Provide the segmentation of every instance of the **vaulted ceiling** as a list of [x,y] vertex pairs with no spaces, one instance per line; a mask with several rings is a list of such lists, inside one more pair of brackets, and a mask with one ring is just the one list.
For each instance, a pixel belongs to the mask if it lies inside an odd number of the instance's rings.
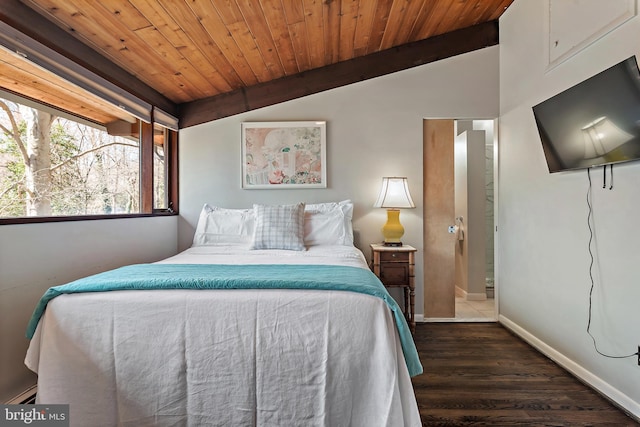
[[[497,20],[513,0],[102,0],[3,0],[0,10],[1,21],[137,96],[180,118],[181,128],[430,62],[498,43]],[[0,87],[62,108],[101,123],[121,118],[122,112],[34,65],[6,49],[0,49]]]

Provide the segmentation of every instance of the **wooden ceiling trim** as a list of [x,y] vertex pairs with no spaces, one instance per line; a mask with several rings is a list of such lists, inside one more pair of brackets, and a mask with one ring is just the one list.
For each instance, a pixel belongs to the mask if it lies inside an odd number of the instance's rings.
[[[179,128],[181,129],[213,121],[226,117],[245,112],[250,110],[247,100],[246,88],[240,88],[240,89],[225,93],[219,95],[178,105],[179,115]],[[285,77],[277,81],[288,79],[290,77]]]
[[175,103],[131,74],[110,61],[37,13],[17,0],[4,0],[0,9],[0,20],[42,44],[68,58],[101,77],[121,87],[128,92],[148,102],[161,108],[171,114],[176,115],[177,111]]
[[217,96],[186,103],[179,106],[180,128],[188,127],[305,96],[327,90],[421,65],[486,47],[498,44],[498,25],[496,20],[400,46],[366,56],[308,71],[295,76],[289,76],[263,84],[256,85]]

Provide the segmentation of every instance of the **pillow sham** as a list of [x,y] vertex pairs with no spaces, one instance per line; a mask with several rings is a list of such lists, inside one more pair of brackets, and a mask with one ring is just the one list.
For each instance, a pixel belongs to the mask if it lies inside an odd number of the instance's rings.
[[299,203],[291,205],[264,205],[254,204],[255,225],[251,249],[276,249],[295,250],[300,251],[305,250],[304,239],[304,213],[305,203]]
[[255,222],[253,209],[227,209],[204,204],[200,214],[193,240],[193,246],[203,246],[219,244],[234,244],[247,245],[251,243],[255,226]]
[[309,204],[305,206],[305,232],[304,241],[306,246],[327,245],[338,245],[353,246],[353,230],[352,225],[353,205],[350,199],[339,202],[334,202],[315,204]]

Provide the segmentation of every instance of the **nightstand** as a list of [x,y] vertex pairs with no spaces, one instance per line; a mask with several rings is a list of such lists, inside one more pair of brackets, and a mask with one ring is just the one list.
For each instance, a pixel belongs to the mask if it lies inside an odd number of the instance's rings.
[[415,332],[415,275],[414,271],[415,267],[415,255],[416,249],[407,245],[397,247],[389,246],[384,246],[384,244],[371,244],[372,256],[372,270],[381,281],[386,288],[399,287],[403,288],[404,294],[404,314],[412,332]]

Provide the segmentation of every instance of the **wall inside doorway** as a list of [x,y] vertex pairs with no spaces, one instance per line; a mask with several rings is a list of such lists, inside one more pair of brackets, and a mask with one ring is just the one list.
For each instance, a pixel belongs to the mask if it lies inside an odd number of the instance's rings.
[[485,148],[485,131],[470,129],[459,133],[455,136],[454,153],[455,160],[454,165],[455,184],[454,189],[456,238],[455,247],[455,278],[456,296],[462,297],[466,300],[486,300],[485,283],[485,262],[486,258],[485,245],[485,203],[484,186],[485,164],[484,158]]
[[[456,283],[457,295],[470,300],[480,300],[493,297],[494,271],[494,196],[493,192],[494,182],[494,141],[495,133],[493,120],[455,120],[456,139],[466,132],[477,139],[474,144],[460,152],[461,158],[456,157],[455,166],[456,184],[456,218],[464,218],[459,224],[474,240],[470,248],[468,240],[459,240],[456,249]],[[469,286],[467,276],[462,270],[468,271],[470,267],[476,270],[476,277]],[[476,264],[482,263],[473,267],[467,266],[469,255]],[[460,181],[464,179],[469,182],[462,185]],[[475,253],[470,255],[469,251],[474,249]],[[470,221],[473,226],[469,231]],[[468,203],[474,203],[471,208]]]

